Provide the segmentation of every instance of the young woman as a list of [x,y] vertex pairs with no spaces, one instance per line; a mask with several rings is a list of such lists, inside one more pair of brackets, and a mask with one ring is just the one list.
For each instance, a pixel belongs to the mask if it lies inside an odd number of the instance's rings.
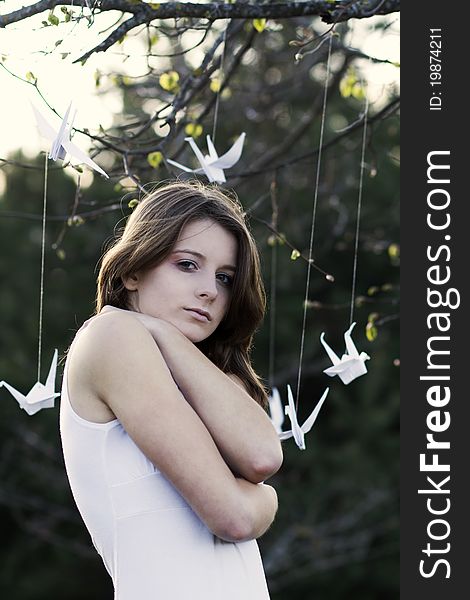
[[256,246],[246,226],[241,206],[216,188],[196,183],[175,182],[160,188],[140,203],[128,220],[123,234],[104,255],[98,279],[97,315],[86,321],[76,336],[69,351],[64,372],[60,420],[62,443],[68,477],[76,504],[114,583],[116,600],[261,600],[269,597],[256,539],[272,524],[277,508],[276,490],[262,482],[278,470],[283,460],[279,439],[265,411],[266,393],[250,364],[249,355],[253,334],[263,317],[265,301]]

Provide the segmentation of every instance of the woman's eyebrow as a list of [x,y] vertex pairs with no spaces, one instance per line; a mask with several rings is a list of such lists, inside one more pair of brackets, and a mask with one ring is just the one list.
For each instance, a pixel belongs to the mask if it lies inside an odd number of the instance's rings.
[[[191,254],[203,260],[207,259],[204,255],[196,251],[188,249],[177,249],[173,251],[173,254],[178,253],[186,253]],[[220,268],[233,271],[234,272],[236,271],[236,267],[232,265],[224,265],[220,267]]]

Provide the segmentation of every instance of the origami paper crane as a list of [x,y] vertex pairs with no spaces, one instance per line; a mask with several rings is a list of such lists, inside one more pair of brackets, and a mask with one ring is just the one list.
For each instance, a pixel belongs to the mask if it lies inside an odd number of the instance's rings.
[[226,181],[224,173],[224,170],[230,168],[237,163],[241,156],[246,133],[242,133],[231,147],[226,153],[219,157],[216,151],[212,141],[209,135],[206,136],[209,155],[203,155],[192,137],[186,137],[184,141],[188,141],[201,166],[201,169],[192,169],[172,160],[167,160],[167,162],[187,172],[201,173],[205,173],[210,182],[223,183]]
[[292,425],[292,430],[279,433],[279,439],[284,440],[293,436],[297,445],[301,450],[305,450],[305,435],[310,431],[329,392],[329,388],[326,389],[312,412],[302,426],[298,424],[293,395],[290,386],[287,386],[288,396],[288,404],[285,408],[285,413],[288,415]]
[[0,387],[4,386],[15,398],[18,402],[21,408],[25,410],[29,415],[33,415],[43,408],[52,408],[54,405],[54,399],[61,394],[55,392],[55,382],[57,366],[58,351],[56,349],[54,353],[48,376],[45,385],[37,381],[27,395],[25,396],[20,392],[4,381],[0,381]]
[[338,375],[345,386],[358,377],[368,372],[364,361],[371,359],[364,351],[359,354],[351,337],[351,333],[356,323],[352,323],[349,329],[345,332],[344,337],[346,348],[346,352],[340,359],[324,340],[324,333],[321,333],[320,340],[333,364],[333,366],[324,370],[324,372],[331,377]]
[[68,121],[72,103],[70,103],[58,131],[54,129],[34,106],[32,107],[34,112],[38,128],[42,136],[48,139],[52,142],[51,148],[49,154],[49,158],[55,161],[59,159],[63,160],[67,152],[71,159],[76,159],[77,162],[85,164],[106,177],[109,178],[106,172],[100,167],[79,148],[70,141],[70,133],[76,113],[76,110],[70,124]]
[[278,434],[282,433],[282,427],[284,420],[284,413],[283,409],[280,395],[278,390],[275,386],[272,390],[272,394],[268,397],[270,413],[270,417],[272,422],[275,429]]

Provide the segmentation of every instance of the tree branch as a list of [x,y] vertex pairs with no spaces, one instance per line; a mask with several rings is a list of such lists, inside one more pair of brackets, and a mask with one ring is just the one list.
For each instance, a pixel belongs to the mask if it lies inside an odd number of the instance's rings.
[[[281,2],[262,4],[255,2],[244,2],[240,1],[230,4],[222,2],[214,2],[201,4],[177,2],[166,2],[157,5],[133,0],[99,0],[94,5],[94,9],[102,12],[116,10],[141,16],[145,15],[148,22],[155,19],[187,18],[208,19],[212,21],[220,19],[247,19],[264,18],[279,19],[306,16],[320,16],[327,23],[343,21],[352,18],[367,18],[374,15],[382,15],[398,11],[400,7],[400,0],[353,0],[349,2],[340,1],[316,0],[297,2]],[[70,3],[63,0],[41,0],[32,5],[24,7],[0,17],[0,28],[59,6],[70,7]],[[75,6],[87,7],[87,0],[75,0]]]
[[[306,16],[320,16],[325,23],[335,23],[354,18],[368,18],[375,15],[383,15],[400,10],[400,0],[357,0],[343,1],[313,0],[301,2],[281,2],[261,4],[254,2],[245,2],[239,1],[234,3],[216,2],[200,4],[176,2],[168,2],[157,5],[134,0],[98,0],[93,6],[93,12],[105,12],[117,10],[134,15],[117,28],[100,44],[86,53],[74,62],[86,60],[92,53],[105,51],[125,34],[139,25],[157,20],[189,18],[196,19],[207,19],[212,22],[219,19],[282,19]],[[0,16],[0,29],[59,6],[70,7],[70,3],[63,0],[41,0],[34,4]],[[88,7],[86,0],[76,0],[75,6]]]
[[[233,173],[231,178],[227,179],[230,185],[234,185],[232,178],[246,178],[272,171],[277,170],[316,156],[321,151],[317,148],[304,154],[293,157],[282,163],[275,165],[270,165],[265,168],[261,167],[240,173]],[[369,126],[377,121],[385,119],[399,109],[400,103],[400,98],[395,98],[379,112],[368,119]],[[321,147],[322,152],[333,146],[359,128],[363,126],[363,117],[357,120],[354,124],[348,127]],[[235,179],[235,183],[239,182]]]
[[88,51],[77,59],[74,60],[73,63],[78,63],[86,61],[92,54],[99,52],[104,52],[107,50],[122,38],[130,31],[142,24],[146,23],[147,21],[146,15],[140,14],[142,15],[135,15],[120,25],[102,42]]

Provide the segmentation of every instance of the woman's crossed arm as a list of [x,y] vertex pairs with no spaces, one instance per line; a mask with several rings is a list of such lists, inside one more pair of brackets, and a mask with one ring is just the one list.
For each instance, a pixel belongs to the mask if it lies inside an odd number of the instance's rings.
[[184,497],[201,519],[214,534],[228,541],[241,541],[258,537],[271,525],[277,509],[277,494],[271,486],[257,484],[235,477],[220,454],[210,432],[178,388],[158,347],[147,330],[129,313],[113,311],[93,321],[81,336],[74,355],[83,371],[83,380],[104,403],[108,405],[137,445]]
[[209,431],[222,456],[233,472],[254,483],[258,483],[267,479],[279,470],[283,459],[281,445],[277,434],[268,416],[258,403],[251,398],[238,378],[224,373],[217,367],[189,340],[175,327],[166,321],[129,311],[129,315],[139,320],[151,334],[156,342],[171,373],[183,395],[199,416]]

